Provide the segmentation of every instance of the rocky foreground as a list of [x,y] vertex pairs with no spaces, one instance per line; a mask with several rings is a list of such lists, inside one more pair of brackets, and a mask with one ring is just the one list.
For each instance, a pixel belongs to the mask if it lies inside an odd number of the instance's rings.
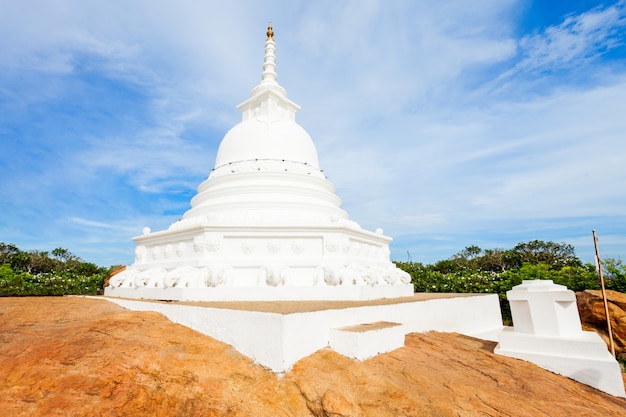
[[626,400],[613,397],[526,362],[493,354],[494,343],[454,334],[433,333],[407,335],[405,347],[363,362],[348,359],[330,350],[322,350],[298,362],[290,373],[277,375],[257,365],[228,346],[170,321],[157,313],[131,312],[107,301],[75,297],[54,298],[0,298],[0,409],[3,416],[375,416],[626,416]]

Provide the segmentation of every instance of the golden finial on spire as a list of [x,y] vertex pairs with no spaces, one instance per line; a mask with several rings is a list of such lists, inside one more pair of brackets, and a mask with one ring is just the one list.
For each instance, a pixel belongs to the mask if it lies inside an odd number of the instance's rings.
[[273,40],[273,37],[274,33],[272,27],[272,25],[271,20],[268,25],[268,30],[266,34],[267,36],[267,40]]

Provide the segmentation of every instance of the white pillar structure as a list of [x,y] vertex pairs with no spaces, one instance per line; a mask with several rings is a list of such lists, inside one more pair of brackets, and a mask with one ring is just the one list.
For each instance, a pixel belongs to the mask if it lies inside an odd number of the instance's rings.
[[261,83],[251,90],[251,96],[237,107],[242,113],[242,120],[227,133],[219,146],[214,167],[191,201],[191,208],[167,230],[152,232],[146,227],[143,235],[134,238],[136,246],[134,263],[111,279],[104,295],[110,296],[166,300],[210,301],[227,300],[352,300],[411,296],[413,292],[410,276],[390,262],[389,237],[383,235],[381,228],[374,232],[364,230],[341,209],[339,198],[321,170],[315,146],[310,136],[294,119],[299,106],[287,98],[287,92],[277,82],[274,32],[268,27]]
[[503,328],[498,338],[499,342],[494,351],[495,353],[532,362],[553,372],[560,374],[618,397],[626,397],[619,364],[608,351],[605,343],[597,333],[582,330],[574,292],[561,285],[554,284],[552,280],[527,280],[506,293],[510,302],[514,328]]

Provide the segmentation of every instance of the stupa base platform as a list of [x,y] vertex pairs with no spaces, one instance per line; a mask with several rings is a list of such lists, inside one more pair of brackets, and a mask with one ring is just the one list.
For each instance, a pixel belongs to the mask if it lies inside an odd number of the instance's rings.
[[351,285],[343,286],[287,286],[274,287],[268,286],[249,287],[239,286],[202,288],[194,287],[173,288],[119,287],[106,287],[105,296],[151,300],[182,301],[280,301],[343,300],[372,300],[376,299],[405,297],[413,295],[413,284],[397,284],[395,285],[358,286]]
[[[391,344],[379,339],[387,337],[390,331],[394,333],[401,331],[404,336],[409,333],[433,331],[453,332],[494,341],[503,328],[498,297],[494,294],[449,294],[419,293],[409,297],[363,301],[281,301],[171,302],[136,300],[113,297],[104,298],[125,308],[136,311],[157,311],[173,321],[233,346],[236,350],[275,372],[286,372],[299,360],[321,349],[341,346],[340,353],[357,358],[364,358],[400,347],[397,341]],[[352,326],[361,326],[361,334],[355,333],[353,338],[343,339],[338,346],[336,334]],[[364,339],[381,348],[374,352],[363,346]],[[370,325],[381,322],[394,323],[386,328]]]

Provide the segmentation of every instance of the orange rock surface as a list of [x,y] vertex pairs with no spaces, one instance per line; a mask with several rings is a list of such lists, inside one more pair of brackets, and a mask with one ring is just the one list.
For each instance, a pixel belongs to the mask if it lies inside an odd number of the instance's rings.
[[127,311],[107,301],[76,297],[0,298],[0,408],[2,416],[375,416],[585,416],[626,416],[626,400],[613,397],[523,361],[492,354],[494,343],[455,334],[433,333],[407,335],[405,347],[363,362],[351,360],[329,350],[322,350],[298,362],[290,373],[277,375],[255,364],[229,346],[169,321],[157,313]]
[[[608,334],[605,309],[601,291],[597,290],[587,290],[582,292],[576,293],[578,307],[581,319],[583,329],[597,332],[604,339],[608,346],[610,346],[610,340]],[[626,294],[620,292],[607,290],[606,293],[613,335],[614,346],[617,357],[626,358]]]

